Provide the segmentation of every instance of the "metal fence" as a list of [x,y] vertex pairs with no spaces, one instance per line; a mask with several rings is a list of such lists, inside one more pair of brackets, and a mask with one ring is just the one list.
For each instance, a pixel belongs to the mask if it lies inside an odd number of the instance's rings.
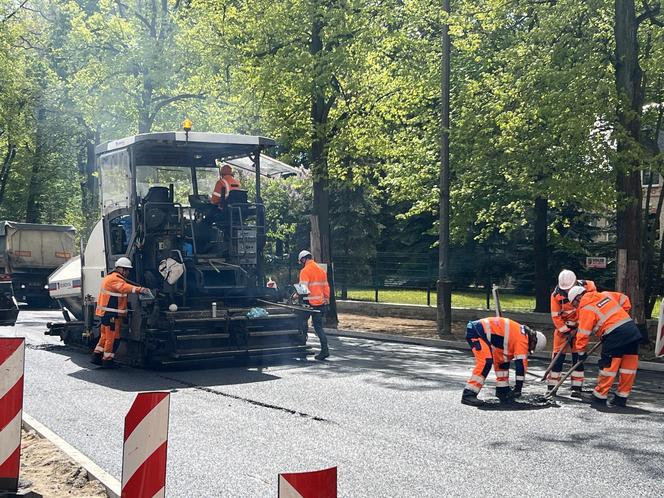
[[334,260],[335,282],[337,294],[340,298],[345,299],[351,291],[373,291],[373,301],[379,302],[381,292],[391,289],[410,290],[417,290],[426,293],[426,304],[431,306],[432,298],[435,302],[436,283],[438,276],[438,253],[409,253],[381,252],[369,261],[359,262],[353,257],[341,256],[337,255]]

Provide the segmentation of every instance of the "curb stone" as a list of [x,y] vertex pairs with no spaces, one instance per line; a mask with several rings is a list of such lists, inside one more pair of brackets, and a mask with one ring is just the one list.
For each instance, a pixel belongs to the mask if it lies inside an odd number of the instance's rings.
[[[450,348],[466,351],[468,348],[467,344],[459,341],[411,337],[382,333],[358,331],[343,329],[325,329],[326,335],[345,337],[409,344],[420,345],[442,349]],[[664,364],[645,361],[639,361],[639,370],[654,372],[664,372]],[[549,360],[551,357],[550,353],[545,353],[537,352],[530,355],[531,357]],[[589,358],[599,359],[599,356],[593,356]]]
[[49,441],[78,465],[85,469],[90,476],[102,484],[110,498],[120,498],[121,490],[120,482],[87,457],[45,426],[26,413],[24,411],[22,422],[23,428],[27,431],[34,431],[41,437]]

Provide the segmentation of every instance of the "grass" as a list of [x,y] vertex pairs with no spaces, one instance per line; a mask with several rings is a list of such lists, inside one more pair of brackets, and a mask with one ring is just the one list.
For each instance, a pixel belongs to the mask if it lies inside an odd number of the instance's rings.
[[[409,289],[379,289],[379,302],[387,303],[427,305],[427,290]],[[486,309],[486,297],[483,291],[457,291],[452,294],[452,306],[465,308]],[[522,295],[501,291],[500,295],[502,308],[506,310],[519,311],[532,311],[535,306],[535,296]],[[374,289],[348,289],[348,300],[374,301],[375,293]],[[652,313],[652,318],[656,320],[659,315],[661,300],[658,298]],[[436,299],[435,290],[431,291],[431,304],[435,307]],[[491,309],[494,309],[493,298],[490,302]]]
[[[426,290],[409,289],[379,289],[379,302],[404,304],[414,304],[427,305],[427,294]],[[486,309],[486,297],[483,291],[474,292],[472,291],[461,291],[452,293],[452,306],[455,307]],[[514,294],[502,291],[500,295],[502,308],[506,310],[525,311],[532,311],[535,305],[535,301],[534,297],[524,295]],[[375,293],[374,289],[348,289],[348,298],[354,300],[374,301]],[[435,291],[431,291],[431,304],[435,306],[436,298]],[[493,300],[491,300],[491,305],[493,308]]]

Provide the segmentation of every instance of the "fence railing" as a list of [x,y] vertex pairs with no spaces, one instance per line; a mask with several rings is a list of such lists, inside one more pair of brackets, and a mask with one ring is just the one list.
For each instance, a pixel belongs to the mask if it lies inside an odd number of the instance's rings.
[[[337,298],[345,299],[412,304],[425,304],[429,306],[436,306],[436,286],[438,278],[438,252],[422,253],[380,252],[373,258],[361,261],[349,256],[335,255],[334,262],[335,289]],[[492,309],[490,285],[477,286],[469,285],[460,286],[458,281],[452,296],[453,306]],[[280,287],[298,281],[300,267],[294,259],[267,256],[266,275],[272,277]],[[531,311],[534,307],[534,298],[505,291],[501,294],[504,300],[504,308],[514,311]]]

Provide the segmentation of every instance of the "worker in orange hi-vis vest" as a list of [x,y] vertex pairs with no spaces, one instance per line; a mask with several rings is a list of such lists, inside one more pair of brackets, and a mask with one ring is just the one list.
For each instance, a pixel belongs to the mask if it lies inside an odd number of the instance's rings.
[[101,334],[100,339],[93,352],[91,362],[107,368],[116,368],[114,360],[115,355],[114,346],[115,342],[120,336],[122,318],[127,316],[127,296],[132,293],[138,293],[150,295],[150,291],[146,288],[131,284],[126,280],[130,271],[133,267],[131,262],[127,257],[122,257],[117,260],[114,270],[103,279],[98,297],[95,315],[101,318],[101,324],[100,328]]
[[579,323],[575,346],[579,351],[584,351],[589,341],[590,335],[594,333],[602,343],[602,353],[598,365],[600,369],[597,384],[592,394],[591,400],[594,406],[606,406],[609,391],[617,375],[618,386],[611,404],[614,406],[625,407],[634,383],[638,366],[639,343],[642,337],[640,331],[625,309],[629,302],[625,295],[621,306],[621,294],[589,291],[580,286],[574,286],[568,293],[569,300],[578,308]]
[[[481,406],[484,402],[477,397],[483,386],[489,372],[493,366],[496,377],[496,395],[502,403],[511,403],[515,397],[520,397],[527,369],[527,359],[530,352],[543,350],[546,345],[546,338],[541,332],[535,331],[510,319],[499,317],[491,317],[468,322],[466,338],[471,348],[475,361],[475,366],[462,394],[462,404],[473,406]],[[509,389],[509,368],[511,360],[515,360],[516,382],[514,390]]]
[[[573,337],[576,333],[578,322],[577,309],[569,302],[567,292],[575,285],[583,286],[586,290],[596,290],[595,282],[584,280],[578,280],[573,271],[569,270],[562,270],[558,277],[558,284],[551,295],[550,303],[552,320],[555,328],[553,336],[552,359],[565,347],[565,351],[558,357],[547,378],[547,389],[551,390],[559,381],[567,353],[571,353],[572,359],[572,364],[577,364],[578,356],[582,352],[573,347],[574,343]],[[584,365],[580,364],[573,372],[571,376],[572,392],[581,392],[584,380]],[[573,346],[566,345],[569,340]]]
[[299,279],[300,285],[305,285],[308,289],[308,294],[305,298],[311,307],[320,313],[312,313],[312,319],[314,330],[320,341],[321,347],[321,351],[314,357],[320,361],[330,356],[327,338],[323,326],[323,316],[327,310],[327,306],[330,301],[330,288],[327,277],[326,271],[315,262],[310,252],[306,250],[302,250],[298,256],[298,260],[303,267],[300,272]]
[[233,171],[230,165],[224,164],[220,169],[220,177],[216,184],[213,192],[211,196],[211,203],[223,208],[226,200],[232,190],[237,190],[241,188],[240,182],[236,179],[235,179]]

